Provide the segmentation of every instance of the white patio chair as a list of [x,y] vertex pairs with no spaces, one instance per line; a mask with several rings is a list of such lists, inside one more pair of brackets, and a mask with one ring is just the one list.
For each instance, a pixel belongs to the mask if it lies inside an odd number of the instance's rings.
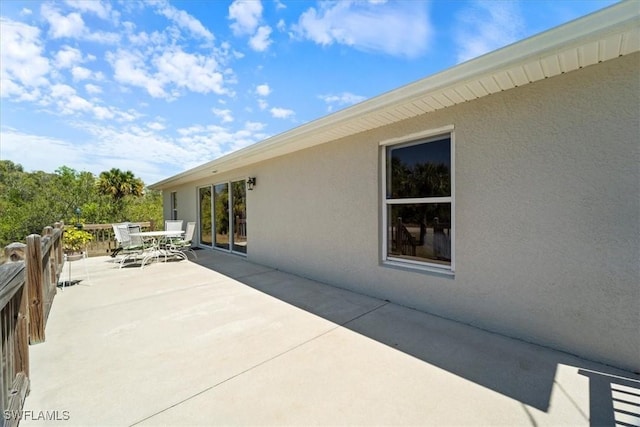
[[129,233],[136,233],[141,231],[140,225],[118,225],[118,229],[121,239],[121,243],[122,247],[121,252],[123,256],[120,261],[120,269],[124,265],[125,261],[132,258],[134,259],[144,254],[146,248],[142,237],[138,236],[133,236]]
[[165,230],[168,231],[182,231],[183,221],[184,220],[166,220],[165,223]]
[[196,222],[187,222],[184,238],[172,239],[170,245],[170,250],[176,252],[182,252],[186,259],[186,253],[191,253],[194,257],[194,259],[197,259],[197,255],[191,247],[192,241],[194,234],[195,230]]
[[122,239],[119,226],[127,226],[127,227],[131,224],[128,222],[124,222],[122,223],[116,223],[112,224],[113,229],[115,238],[118,246],[112,251],[111,256],[112,258],[116,256],[122,249]]

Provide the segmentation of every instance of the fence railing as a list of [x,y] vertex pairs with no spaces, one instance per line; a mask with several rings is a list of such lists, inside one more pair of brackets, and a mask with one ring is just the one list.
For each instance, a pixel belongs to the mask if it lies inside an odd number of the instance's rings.
[[395,225],[395,229],[392,229],[392,240],[394,243],[394,249],[403,255],[408,255],[415,256],[417,243],[416,241],[403,223],[401,217],[398,217]]
[[[82,229],[91,234],[93,238],[87,245],[87,252],[89,256],[105,255],[109,254],[118,247],[113,230],[113,226],[110,224],[85,224]],[[155,229],[155,225],[154,222],[136,222],[132,224],[140,225],[142,231],[151,231]]]
[[0,380],[0,402],[3,411],[2,418],[5,426],[17,426],[21,417],[21,411],[30,386],[29,375],[29,344],[44,342],[46,324],[56,291],[56,287],[62,270],[64,260],[62,242],[65,226],[61,223],[56,223],[54,227],[46,227],[41,235],[33,234],[26,238],[26,244],[13,244],[4,249],[8,262],[0,266],[0,327],[1,331],[0,348],[1,359]]

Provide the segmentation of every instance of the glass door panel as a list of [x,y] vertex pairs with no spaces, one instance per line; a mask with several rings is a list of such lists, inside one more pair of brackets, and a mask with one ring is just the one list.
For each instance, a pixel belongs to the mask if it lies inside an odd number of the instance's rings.
[[199,188],[199,208],[200,228],[199,232],[200,240],[199,238],[200,244],[210,246],[212,245],[212,211],[211,186]]
[[230,249],[229,226],[229,183],[214,185],[214,205],[215,235],[214,246],[219,248]]
[[232,250],[237,252],[246,253],[247,251],[247,246],[246,201],[246,189],[245,180],[232,182],[232,187],[233,225],[234,233],[233,231]]

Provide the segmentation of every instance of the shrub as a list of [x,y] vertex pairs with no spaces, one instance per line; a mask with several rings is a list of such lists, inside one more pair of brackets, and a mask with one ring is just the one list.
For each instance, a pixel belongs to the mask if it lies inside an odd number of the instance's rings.
[[63,247],[66,252],[79,252],[84,249],[87,243],[92,240],[93,236],[88,232],[74,228],[69,228],[65,230],[63,238]]

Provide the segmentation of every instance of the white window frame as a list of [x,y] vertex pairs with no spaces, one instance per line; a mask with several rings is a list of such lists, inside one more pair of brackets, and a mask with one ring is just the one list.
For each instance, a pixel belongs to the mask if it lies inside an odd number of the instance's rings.
[[[455,163],[455,137],[453,124],[442,127],[428,130],[382,141],[379,143],[381,154],[381,187],[380,191],[382,227],[381,232],[382,251],[381,252],[383,265],[401,267],[438,273],[453,276],[455,269]],[[423,261],[409,260],[388,255],[388,209],[390,205],[399,204],[426,203],[451,203],[451,261],[450,265],[445,265]],[[408,198],[400,199],[387,199],[387,148],[396,145],[406,145],[411,143],[422,144],[425,139],[430,139],[439,136],[450,136],[451,176],[451,195],[447,197]]]
[[177,220],[178,218],[177,196],[178,195],[176,191],[170,193],[171,216],[172,221],[173,220]]

